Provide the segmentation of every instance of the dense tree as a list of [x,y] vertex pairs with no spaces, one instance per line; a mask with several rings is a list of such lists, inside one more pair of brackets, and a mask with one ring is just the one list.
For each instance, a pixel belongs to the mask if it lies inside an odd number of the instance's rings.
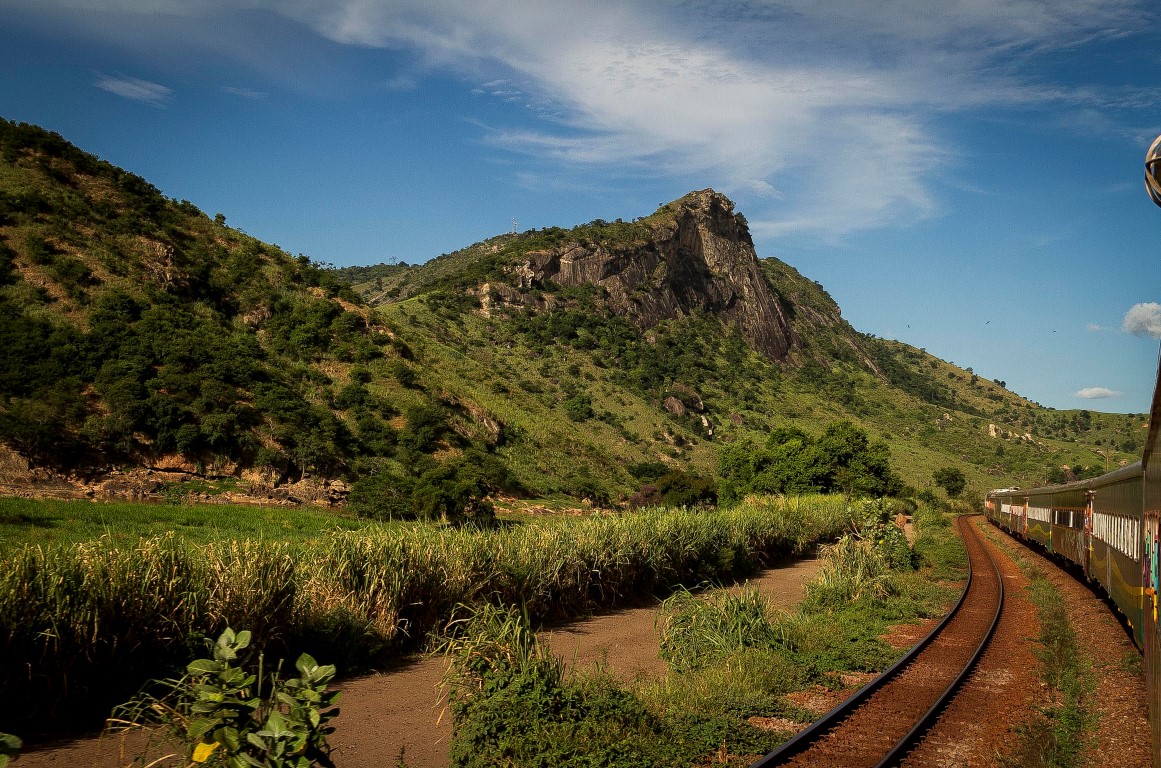
[[350,507],[357,515],[378,519],[430,519],[451,522],[494,517],[493,508],[489,497],[496,492],[518,490],[518,483],[502,459],[478,444],[469,444],[460,456],[441,462],[426,455],[402,450],[394,461],[385,462],[356,481],[349,496]]
[[966,486],[967,482],[965,477],[962,471],[955,467],[945,466],[934,471],[933,480],[936,485],[944,489],[949,498],[955,498],[959,496]]
[[724,446],[719,454],[720,495],[723,500],[735,500],[749,493],[775,493],[838,492],[862,496],[885,496],[902,492],[902,482],[890,465],[889,449],[883,442],[871,443],[863,431],[849,422],[832,423],[817,440],[795,427],[775,429],[762,447],[742,443]]

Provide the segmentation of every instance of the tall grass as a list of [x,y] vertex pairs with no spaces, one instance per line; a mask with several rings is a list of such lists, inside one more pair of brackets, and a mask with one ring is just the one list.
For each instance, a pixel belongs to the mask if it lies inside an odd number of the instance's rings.
[[342,531],[311,542],[223,541],[194,546],[173,535],[143,539],[129,548],[106,537],[82,544],[26,547],[16,551],[0,574],[0,722],[0,729],[28,731],[50,723],[90,721],[133,693],[145,678],[164,674],[228,626],[253,629],[256,644],[286,655],[306,650],[349,671],[389,653],[416,647],[429,632],[447,622],[458,605],[521,605],[534,622],[568,617],[644,595],[670,592],[675,586],[742,577],[765,563],[804,552],[814,542],[834,537],[848,526],[854,513],[841,498],[808,497],[800,499],[750,498],[730,510],[712,512],[664,509],[486,531],[415,527]]
[[737,592],[718,590],[706,595],[698,595],[685,590],[676,592],[662,603],[660,642],[661,657],[677,672],[697,670],[730,655],[749,648],[768,648],[776,646],[780,638],[768,605],[755,587],[747,587]]
[[[452,658],[454,735],[449,750],[452,765],[462,768],[508,765],[647,767],[746,765],[784,740],[788,733],[753,727],[748,718],[777,716],[803,722],[815,716],[783,697],[815,683],[838,688],[844,671],[881,671],[901,654],[882,640],[889,618],[908,620],[945,610],[956,589],[931,589],[930,573],[936,562],[917,573],[911,557],[900,558],[889,533],[867,521],[880,518],[881,506],[860,510],[859,547],[825,547],[825,565],[864,593],[856,602],[839,598],[839,593],[827,586],[826,597],[806,602],[790,613],[774,612],[755,589],[676,591],[661,605],[661,653],[671,667],[667,676],[626,686],[601,671],[564,673],[560,661],[544,654],[520,612],[496,608],[479,610],[456,627],[461,633],[445,646]],[[899,579],[898,587],[878,596],[870,585],[880,575],[879,568]],[[954,537],[947,526],[923,526],[919,536]],[[861,542],[878,548],[866,554]],[[860,561],[877,557],[874,567]],[[757,541],[765,534],[750,528]]]
[[893,592],[892,575],[887,558],[876,549],[873,541],[853,536],[844,536],[836,543],[824,546],[822,565],[817,580],[808,586],[807,603],[813,606],[838,605],[848,602],[856,602],[867,597],[879,600],[885,599]]

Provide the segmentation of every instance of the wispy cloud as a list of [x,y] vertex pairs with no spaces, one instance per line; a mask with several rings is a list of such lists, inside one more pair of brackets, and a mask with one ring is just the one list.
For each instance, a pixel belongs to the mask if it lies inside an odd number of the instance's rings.
[[1103,399],[1120,397],[1122,393],[1105,387],[1089,387],[1077,391],[1074,396],[1081,399]]
[[1088,323],[1085,327],[1087,331],[1092,332],[1101,332],[1106,331],[1111,329],[1106,326],[1101,325],[1097,323]]
[[1161,340],[1161,304],[1154,302],[1134,304],[1124,316],[1122,327],[1123,331],[1139,336],[1145,336]]
[[163,85],[133,77],[119,75],[115,76],[100,74],[94,83],[96,87],[124,98],[157,106],[163,106],[169,101],[173,90]]
[[853,230],[903,223],[939,213],[932,182],[952,157],[933,125],[949,113],[982,107],[1062,105],[1091,110],[1117,100],[1144,98],[1139,94],[1103,94],[1022,78],[1020,65],[1042,53],[1120,34],[1133,25],[1143,5],[1139,0],[957,0],[933,7],[927,0],[853,0],[836,5],[803,0],[662,3],[642,2],[575,3],[553,0],[518,6],[499,0],[454,4],[399,2],[383,5],[351,1],[295,5],[291,13],[335,41],[359,45],[405,47],[420,51],[430,67],[452,69],[477,80],[476,92],[506,101],[551,104],[543,124],[499,127],[486,134],[489,143],[557,165],[698,176],[726,189],[764,200],[750,216],[754,232],[771,237],[810,230],[839,236]]
[[[1058,51],[1137,30],[1153,15],[1148,0],[918,0],[845,0],[839,4],[806,0],[595,0],[581,4],[570,0],[443,2],[405,0],[377,3],[366,0],[246,0],[246,8],[284,16],[341,45],[398,49],[414,55],[415,69],[386,85],[408,87],[429,72],[452,73],[463,78],[472,92],[528,111],[483,132],[489,145],[533,158],[543,171],[625,173],[684,179],[694,176],[728,192],[749,196],[747,213],[756,234],[774,237],[807,231],[837,237],[855,230],[905,224],[942,211],[936,188],[959,161],[948,139],[948,117],[971,111],[1011,108],[1052,110],[1051,120],[1111,130],[1109,112],[1156,103],[1158,90],[1096,87],[1047,81],[1037,63]],[[159,14],[210,19],[232,12],[228,0],[91,0],[86,6],[139,17],[144,25]],[[158,104],[169,96],[138,89],[133,97],[120,85],[120,94]],[[72,7],[78,0],[36,0],[38,5]]]
[[267,92],[242,87],[232,86],[222,86],[221,90],[225,93],[247,99],[260,99],[269,96]]

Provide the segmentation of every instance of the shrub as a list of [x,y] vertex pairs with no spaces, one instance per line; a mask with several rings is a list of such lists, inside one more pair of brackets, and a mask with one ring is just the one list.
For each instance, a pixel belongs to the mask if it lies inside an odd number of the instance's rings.
[[947,503],[941,499],[929,488],[924,488],[916,494],[916,499],[921,502],[935,509],[943,509],[947,508]]
[[594,413],[592,407],[591,397],[584,393],[580,393],[571,397],[564,402],[564,410],[569,419],[575,422],[583,422],[593,417]]
[[0,733],[0,768],[5,768],[8,764],[11,758],[18,756],[20,750],[22,746],[22,740],[14,735],[5,733]]
[[899,493],[903,487],[902,481],[891,467],[889,450],[883,442],[871,443],[864,432],[848,421],[831,423],[817,440],[796,428],[779,428],[771,432],[764,446],[759,447],[742,443],[723,447],[719,455],[720,494],[724,501],[736,500],[749,493],[843,493],[848,495],[881,497]]
[[933,475],[933,480],[936,485],[943,488],[947,494],[949,498],[955,498],[959,496],[966,486],[967,482],[963,473],[960,469],[948,466],[937,469]]
[[390,374],[403,386],[407,388],[414,388],[417,384],[417,375],[413,369],[401,360],[396,360],[390,365],[389,370]]
[[331,767],[327,737],[334,729],[328,723],[339,711],[332,707],[339,693],[325,691],[335,672],[334,665],[320,666],[309,654],[302,654],[295,663],[299,677],[280,679],[281,661],[267,678],[261,653],[256,666],[241,653],[249,647],[251,635],[247,630],[236,633],[227,628],[212,647],[213,659],[200,658],[186,665],[187,675],[177,680],[161,681],[162,697],[145,694],[114,711],[113,727],[158,724],[164,726],[176,740],[186,743],[187,757],[193,763],[240,768],[306,768],[318,764]]
[[639,462],[628,465],[627,470],[633,477],[640,481],[648,483],[653,482],[659,479],[669,471],[669,467],[662,462],[653,460]]

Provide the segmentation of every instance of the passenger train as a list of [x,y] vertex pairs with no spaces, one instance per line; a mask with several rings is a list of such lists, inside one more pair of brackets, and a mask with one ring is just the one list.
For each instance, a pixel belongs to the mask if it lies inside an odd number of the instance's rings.
[[1093,479],[1026,490],[1014,488],[994,490],[987,494],[985,506],[988,518],[999,527],[1024,540],[1038,544],[1053,555],[1076,565],[1090,581],[1098,583],[1127,621],[1132,630],[1134,640],[1144,655],[1152,737],[1153,766],[1161,766],[1161,659],[1161,623],[1158,618],[1161,583],[1161,434],[1161,367],[1152,404],[1148,436],[1142,460]]

